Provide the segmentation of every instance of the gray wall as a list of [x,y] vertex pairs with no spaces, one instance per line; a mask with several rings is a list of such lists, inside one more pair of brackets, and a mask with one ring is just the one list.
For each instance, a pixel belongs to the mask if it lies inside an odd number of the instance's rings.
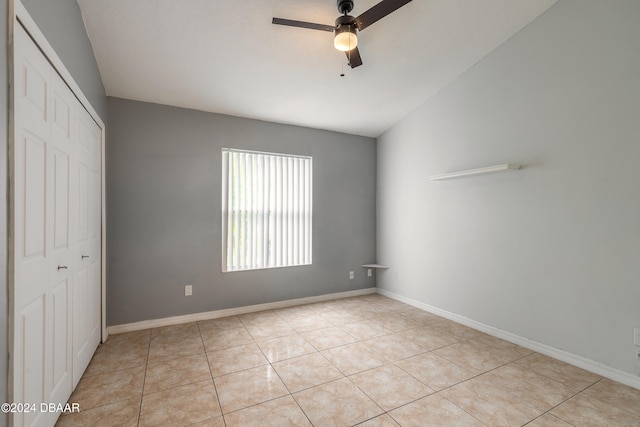
[[[108,97],[107,196],[108,256],[107,323],[111,325],[372,287],[375,283],[359,265],[375,261],[375,206],[376,148],[375,139],[240,118]],[[313,156],[313,265],[221,274],[221,151],[223,147],[251,149]],[[184,284],[193,284],[193,297],[184,297]],[[348,279],[350,269],[356,273],[355,281]]]
[[[640,117],[640,1],[563,0],[378,139],[378,260],[392,267],[379,275],[378,286],[404,296],[635,375],[640,373],[631,330],[640,326],[640,190]],[[506,162],[525,163],[522,171],[430,182],[430,175]]]
[[107,120],[107,104],[104,88],[90,42],[88,38],[77,0],[20,0],[67,68],[82,91],[105,124]]

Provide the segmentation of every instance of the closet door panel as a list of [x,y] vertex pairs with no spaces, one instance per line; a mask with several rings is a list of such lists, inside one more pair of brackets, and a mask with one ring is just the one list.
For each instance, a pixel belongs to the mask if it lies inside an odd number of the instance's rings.
[[47,142],[28,135],[23,136],[23,163],[22,167],[23,201],[22,212],[23,216],[24,250],[23,255],[25,261],[41,259],[46,258],[46,198],[47,194],[46,183],[46,172]]
[[87,321],[89,314],[90,307],[88,303],[88,268],[83,268],[76,273],[74,278],[73,303],[74,308],[73,313],[74,332],[73,339],[73,386],[75,387],[78,383],[93,354],[93,350],[89,347],[87,339],[88,335],[89,325]]
[[101,186],[96,186],[95,182],[101,178],[100,167],[96,170],[94,166],[96,162],[92,152],[92,128],[95,124],[84,108],[78,107],[75,113],[78,154],[77,163],[77,211],[78,217],[76,228],[76,243],[79,261],[74,282],[74,364],[74,385],[78,382],[100,341],[101,329],[101,256],[101,210],[100,206],[101,198]]
[[88,214],[89,256],[87,260],[89,264],[89,302],[91,309],[88,322],[90,326],[88,341],[93,353],[96,349],[100,342],[102,333],[101,323],[102,317],[102,264],[101,260],[102,248],[102,172],[101,149],[101,132],[97,124],[90,117],[90,135],[92,147],[90,151],[91,158],[90,162],[91,166],[89,181],[89,203]]
[[[89,201],[89,187],[88,183],[89,169],[85,162],[86,156],[83,151],[79,149],[79,159],[77,163],[77,179],[76,183],[77,193],[77,207],[78,219],[76,223],[76,246],[78,250],[79,258],[74,278],[73,309],[74,334],[73,343],[73,385],[77,385],[93,353],[88,343],[89,329],[88,321],[90,308],[89,297],[89,286],[88,255],[88,223]],[[78,138],[82,139],[80,131]]]
[[21,131],[17,137],[15,150],[16,160],[21,166],[15,175],[15,186],[22,190],[15,195],[15,214],[14,218],[16,234],[15,258],[16,262],[16,279],[23,284],[15,289],[15,301],[16,307],[23,307],[47,292],[48,286],[49,267],[47,257],[47,238],[46,231],[47,211],[46,207],[47,189],[46,168],[47,142],[25,132]]
[[[23,350],[20,359],[15,360],[16,366],[13,371],[21,374],[19,392],[19,398],[14,398],[14,402],[24,402],[35,403],[46,402],[48,397],[48,387],[46,383],[47,359],[45,355],[45,344],[46,338],[45,329],[46,295],[44,294],[27,304],[23,306],[17,316],[18,322],[16,330],[19,335],[17,339]],[[31,426],[40,425],[46,417],[46,413],[35,412],[14,414],[14,425],[26,425]]]
[[[13,402],[26,402],[38,404],[48,401],[51,387],[52,351],[51,325],[49,321],[50,307],[49,279],[52,274],[49,253],[52,247],[50,239],[51,222],[49,218],[52,187],[51,182],[52,171],[49,167],[52,157],[48,128],[48,120],[50,108],[49,86],[50,66],[23,31],[17,29],[15,39],[14,74],[15,78],[14,91],[13,195],[13,226],[14,230],[13,265],[14,275],[13,298],[13,318],[14,334],[12,359],[13,363]],[[32,425],[46,422],[47,415],[40,413],[16,413],[13,418],[14,425]]]
[[14,105],[16,109],[16,115],[29,118],[29,130],[43,139],[48,139],[49,133],[48,117],[49,113],[49,84],[50,66],[46,59],[42,56],[37,48],[30,40],[26,40],[22,36],[29,38],[20,27],[19,29],[22,33],[19,39],[15,37],[14,66],[16,83],[14,94],[16,98]]
[[55,71],[52,70],[51,77],[52,100],[51,115],[50,138],[53,149],[53,158],[50,165],[53,169],[52,183],[53,187],[52,202],[53,207],[51,212],[53,224],[51,240],[53,244],[53,251],[55,255],[67,257],[65,263],[71,271],[72,232],[71,227],[74,220],[72,205],[74,174],[73,166],[76,155],[73,140],[73,125],[72,106],[76,101],[72,93]]
[[99,344],[101,337],[101,294],[101,264],[99,260],[96,260],[91,263],[88,269],[88,278],[89,282],[88,295],[88,303],[91,308],[87,319],[89,327],[87,338],[89,348],[91,349],[91,354],[93,354]]
[[54,171],[54,222],[53,251],[68,251],[70,242],[69,237],[70,185],[70,155],[58,149],[54,149],[54,159],[53,163]]
[[100,342],[101,334],[101,299],[102,291],[101,286],[102,274],[101,256],[102,242],[102,200],[101,161],[101,133],[99,127],[92,121],[89,135],[91,139],[90,146],[90,158],[89,163],[91,164],[89,186],[88,233],[89,240],[88,245],[89,251],[87,260],[89,264],[89,294],[91,310],[89,322],[91,326],[88,338],[90,346],[95,349]]
[[52,368],[50,372],[51,382],[51,401],[56,402],[63,401],[68,398],[72,390],[71,350],[70,317],[71,286],[69,278],[66,278],[54,286],[51,292],[51,311],[53,349],[52,354],[53,358],[52,363]]
[[89,168],[81,159],[77,166],[78,174],[77,186],[78,202],[77,243],[82,246],[88,242],[89,202]]
[[53,153],[50,163],[52,188],[49,215],[51,223],[50,236],[51,247],[49,255],[52,274],[49,280],[50,303],[49,320],[51,326],[52,352],[52,365],[49,373],[51,380],[50,398],[52,402],[66,401],[72,390],[72,272],[75,264],[72,242],[73,204],[72,200],[74,175],[73,168],[75,157],[72,126],[73,122],[72,107],[76,101],[73,94],[56,72],[52,70],[50,81],[51,93],[50,138]]

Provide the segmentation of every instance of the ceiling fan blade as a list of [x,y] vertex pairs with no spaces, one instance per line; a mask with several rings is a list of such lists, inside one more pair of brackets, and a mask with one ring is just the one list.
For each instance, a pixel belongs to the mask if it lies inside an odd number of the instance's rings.
[[353,68],[357,67],[363,64],[359,51],[357,47],[356,47],[350,51],[345,52],[349,62],[350,67]]
[[277,18],[273,17],[272,22],[273,24],[289,26],[318,30],[332,32],[335,30],[335,26],[331,25],[318,24],[300,21]]
[[382,0],[382,1],[361,14],[355,19],[355,23],[359,31],[361,31],[384,17],[410,2],[412,0]]

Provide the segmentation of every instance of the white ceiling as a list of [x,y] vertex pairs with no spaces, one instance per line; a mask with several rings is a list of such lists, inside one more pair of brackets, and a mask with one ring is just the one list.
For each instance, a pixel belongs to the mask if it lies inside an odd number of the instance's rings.
[[[364,65],[352,70],[346,64],[346,56],[332,46],[332,33],[274,25],[270,21],[275,17],[332,25],[338,14],[334,0],[78,0],[107,95],[263,120],[375,137],[384,132],[541,14],[558,0],[415,0],[367,28],[359,36],[359,48]],[[376,4],[380,0],[355,0],[354,17]],[[339,76],[344,67],[345,77]]]

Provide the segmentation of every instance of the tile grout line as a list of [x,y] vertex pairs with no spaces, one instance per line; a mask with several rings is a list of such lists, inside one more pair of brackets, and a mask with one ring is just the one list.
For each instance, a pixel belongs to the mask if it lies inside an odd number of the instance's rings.
[[136,425],[139,427],[140,426],[142,411],[142,406],[144,395],[144,389],[146,380],[146,376],[149,362],[151,344],[152,336],[152,331],[150,328],[149,333],[149,342],[147,348],[147,355],[145,363],[145,368],[140,398],[140,405],[138,413],[137,421]]
[[211,378],[212,383],[216,397],[216,401],[218,402],[218,407],[220,408],[220,412],[223,423],[226,427],[226,420],[223,413],[219,395],[216,386],[215,381],[209,360],[208,353],[202,335],[202,333],[199,322],[196,322],[197,327],[199,336],[202,343],[204,352],[207,365]]

